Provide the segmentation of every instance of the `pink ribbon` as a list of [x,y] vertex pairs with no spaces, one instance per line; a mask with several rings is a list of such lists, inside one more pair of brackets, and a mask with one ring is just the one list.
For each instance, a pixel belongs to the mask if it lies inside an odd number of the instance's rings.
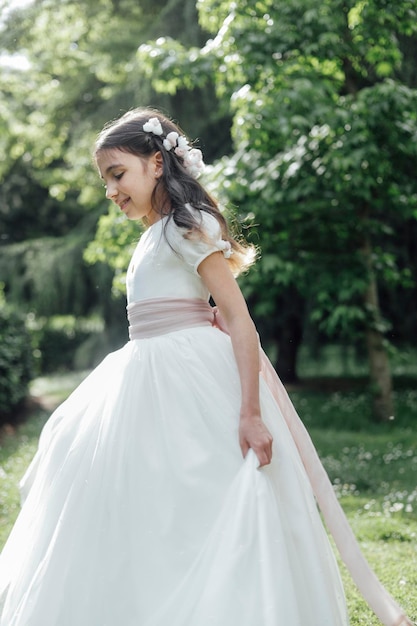
[[212,307],[202,299],[189,299],[157,298],[145,300],[137,303],[132,303],[127,306],[127,313],[129,324],[129,336],[131,340],[148,338],[191,327],[207,325],[213,325],[214,315]]
[[[320,460],[309,435],[297,413],[284,387],[265,353],[260,346],[260,373],[268,386],[287,424],[296,445],[327,527],[333,538],[343,561],[364,598],[381,621],[386,626],[414,626],[411,621],[377,578],[362,553],[346,517],[338,501],[329,478]],[[228,334],[226,325],[216,306],[212,308],[207,302],[199,299],[180,299],[162,298],[143,301],[128,305],[129,333],[131,339],[138,339],[155,336],[194,326],[213,325]]]

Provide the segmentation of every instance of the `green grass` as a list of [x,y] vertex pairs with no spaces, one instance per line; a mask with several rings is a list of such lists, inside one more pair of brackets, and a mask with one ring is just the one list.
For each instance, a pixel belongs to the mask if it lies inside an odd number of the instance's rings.
[[[292,391],[291,396],[313,439],[363,551],[382,582],[413,619],[417,618],[417,392],[403,381],[396,393],[396,417],[394,421],[380,425],[370,422],[369,399],[361,384],[356,391],[322,391],[309,388]],[[46,411],[39,409],[15,431],[4,432],[0,444],[0,546],[4,542],[18,513],[19,503],[17,484],[35,451],[40,430],[48,415]],[[62,400],[84,375],[76,374],[36,380],[31,393],[45,397],[51,406]],[[378,626],[379,622],[359,595],[342,563],[341,570],[345,586],[352,626]]]
[[[413,619],[417,618],[417,392],[413,389],[403,389],[395,393],[396,409],[396,419],[386,424],[375,424],[370,421],[369,396],[365,391],[359,389],[355,392],[292,391],[291,396],[310,433],[326,469],[334,485],[340,501],[366,557],[384,585]],[[340,566],[345,587],[352,626],[376,626],[380,623],[363,601],[350,577],[339,559]]]
[[[17,516],[20,506],[18,484],[35,453],[40,432],[49,415],[49,411],[39,408],[34,410],[29,419],[16,429],[6,428],[0,436],[0,549],[4,543]],[[51,409],[65,399],[72,390],[81,380],[85,376],[85,372],[78,372],[69,374],[38,378],[31,384],[31,393],[35,396],[41,396],[47,405]]]

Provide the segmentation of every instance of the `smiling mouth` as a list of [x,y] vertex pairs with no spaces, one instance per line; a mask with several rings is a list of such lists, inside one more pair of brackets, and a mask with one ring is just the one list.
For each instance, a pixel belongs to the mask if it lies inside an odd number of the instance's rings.
[[125,199],[123,202],[119,203],[121,204],[119,205],[121,210],[123,211],[126,206],[130,200],[130,198]]

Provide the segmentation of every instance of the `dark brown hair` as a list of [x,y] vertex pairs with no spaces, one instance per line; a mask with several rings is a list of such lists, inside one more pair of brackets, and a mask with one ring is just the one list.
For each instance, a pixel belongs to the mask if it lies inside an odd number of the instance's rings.
[[[100,151],[116,149],[130,153],[146,160],[158,151],[162,154],[163,174],[157,181],[152,197],[153,209],[162,216],[168,214],[164,229],[172,218],[176,225],[187,230],[190,237],[197,235],[204,236],[198,216],[199,211],[206,212],[215,217],[220,225],[223,239],[230,242],[233,252],[229,261],[232,270],[236,275],[251,265],[256,255],[254,247],[238,240],[231,235],[226,221],[219,209],[217,203],[197,180],[188,172],[183,159],[172,150],[166,150],[163,145],[164,138],[171,132],[176,132],[180,135],[184,135],[183,131],[169,119],[157,110],[150,108],[137,108],[128,112],[118,119],[107,124],[97,138],[94,153],[95,157]],[[151,117],[156,117],[162,126],[163,136],[143,131],[143,126]],[[187,205],[193,207],[197,211],[190,211]]]

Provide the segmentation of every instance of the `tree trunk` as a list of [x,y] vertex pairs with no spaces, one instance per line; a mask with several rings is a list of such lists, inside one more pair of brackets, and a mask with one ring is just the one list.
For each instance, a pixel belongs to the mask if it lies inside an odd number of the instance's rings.
[[388,357],[384,341],[383,333],[380,328],[381,318],[376,279],[372,264],[372,248],[369,236],[365,236],[363,250],[363,255],[369,278],[368,286],[364,294],[364,303],[370,317],[366,331],[366,340],[368,353],[372,401],[373,417],[375,421],[381,422],[393,419],[394,411],[392,392],[392,379]]
[[294,383],[298,381],[297,368],[297,359],[298,353],[302,340],[302,324],[299,311],[302,305],[299,302],[299,298],[291,289],[289,295],[286,299],[285,297],[287,314],[286,314],[279,330],[278,342],[278,356],[275,368],[279,376],[284,383]]

